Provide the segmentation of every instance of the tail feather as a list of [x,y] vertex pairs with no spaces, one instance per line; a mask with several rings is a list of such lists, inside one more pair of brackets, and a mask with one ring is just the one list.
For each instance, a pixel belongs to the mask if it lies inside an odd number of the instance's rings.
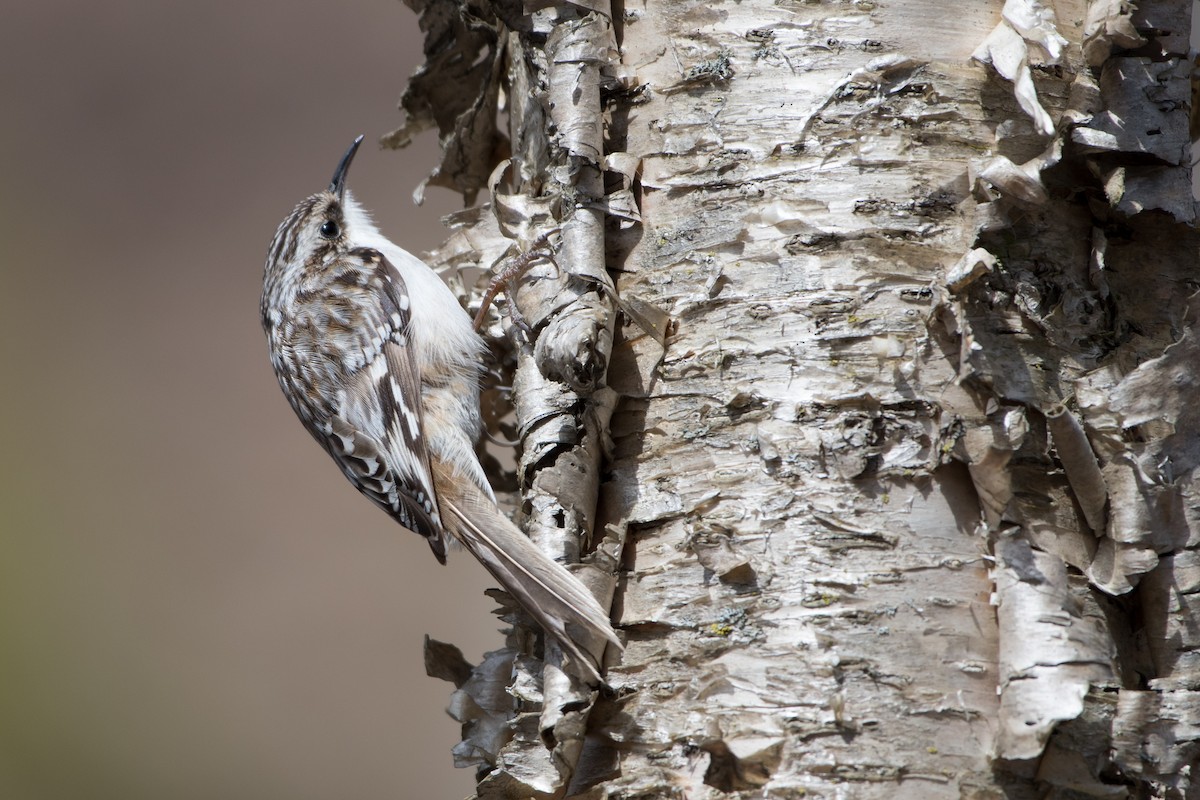
[[[598,658],[589,650],[603,639],[621,647],[607,614],[583,584],[562,566],[541,552],[480,490],[464,481],[457,481],[454,492],[439,492],[439,504],[447,527],[562,648],[593,679],[599,681]],[[595,639],[595,643],[581,642],[567,630],[568,623],[584,631],[585,639]]]

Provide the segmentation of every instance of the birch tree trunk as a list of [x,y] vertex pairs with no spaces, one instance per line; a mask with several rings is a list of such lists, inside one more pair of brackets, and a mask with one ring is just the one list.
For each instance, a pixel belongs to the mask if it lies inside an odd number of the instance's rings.
[[472,195],[486,186],[491,204],[456,215],[451,240],[432,258],[450,268],[487,267],[511,245],[560,227],[556,264],[535,267],[510,294],[533,333],[494,318],[489,328],[513,377],[520,519],[538,543],[577,569],[612,610],[627,647],[610,658],[605,691],[573,686],[509,605],[510,645],[472,668],[451,647],[430,642],[429,670],[458,684],[450,710],[465,725],[457,762],[479,768],[479,797],[679,798],[756,797],[941,798],[1200,797],[1191,769],[1200,754],[1200,585],[1195,290],[1199,277],[1188,141],[1190,1],[1063,0],[772,2],[513,3],[406,0],[423,17],[428,57],[402,102],[409,121],[387,141],[400,146],[420,127],[438,127],[445,157],[429,181]]

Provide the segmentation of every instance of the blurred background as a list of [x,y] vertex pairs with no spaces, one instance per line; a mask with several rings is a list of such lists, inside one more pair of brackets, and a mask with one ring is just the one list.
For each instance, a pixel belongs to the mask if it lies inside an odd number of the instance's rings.
[[423,675],[422,635],[456,642],[472,661],[501,643],[483,570],[462,552],[442,569],[424,544],[359,497],[294,419],[271,374],[257,310],[264,253],[277,225],[300,198],[323,188],[353,135],[367,134],[349,181],[390,237],[416,253],[441,243],[440,216],[461,206],[459,197],[431,188],[424,208],[412,205],[410,192],[433,165],[436,133],[399,154],[368,146],[402,121],[395,105],[422,52],[416,17],[398,0],[210,0],[204,3],[145,0],[50,3],[8,0],[0,33],[0,413],[5,457],[0,462],[0,797],[11,800],[462,798],[473,788],[472,772],[451,767],[459,727],[444,712],[452,686]]

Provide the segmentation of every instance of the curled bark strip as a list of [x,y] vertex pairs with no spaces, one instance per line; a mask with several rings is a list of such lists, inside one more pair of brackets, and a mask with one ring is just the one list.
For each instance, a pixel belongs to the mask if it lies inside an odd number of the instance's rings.
[[1040,754],[1056,723],[1078,717],[1090,684],[1111,679],[1109,642],[1095,621],[1080,616],[1070,601],[1067,567],[1058,557],[1033,549],[1017,528],[996,539],[995,585],[1000,641],[1000,733],[997,743],[997,756],[1006,759],[1031,759]]
[[1107,488],[1098,462],[1085,433],[1075,416],[1064,407],[1060,406],[1046,414],[1048,428],[1069,482],[1089,526],[1096,535],[1103,535],[1107,529]]

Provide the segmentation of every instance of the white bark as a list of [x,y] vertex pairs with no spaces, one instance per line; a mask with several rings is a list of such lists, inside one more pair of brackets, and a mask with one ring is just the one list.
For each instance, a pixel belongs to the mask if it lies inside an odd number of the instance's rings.
[[[1188,301],[1198,265],[1188,154],[1188,3],[982,2],[722,3],[646,1],[611,20],[605,3],[522,10],[504,2],[477,7],[475,65],[488,64],[443,135],[480,130],[501,84],[510,103],[511,161],[492,175],[493,210],[466,212],[439,259],[453,266],[488,265],[511,241],[554,224],[563,228],[559,268],[538,268],[515,300],[538,335],[514,360],[524,516],[539,544],[568,561],[600,544],[585,570],[600,596],[619,558],[614,617],[629,643],[608,674],[612,692],[587,694],[529,655],[520,630],[471,677],[446,654],[433,668],[460,684],[454,712],[468,726],[459,761],[484,766],[480,797],[914,797],[1195,796],[1190,767],[1200,751],[1196,693],[1200,638],[1190,600],[1200,586],[1195,506],[1197,346]],[[469,151],[452,146],[438,175],[473,176],[497,160],[490,140]],[[609,267],[624,318],[614,337]]]

